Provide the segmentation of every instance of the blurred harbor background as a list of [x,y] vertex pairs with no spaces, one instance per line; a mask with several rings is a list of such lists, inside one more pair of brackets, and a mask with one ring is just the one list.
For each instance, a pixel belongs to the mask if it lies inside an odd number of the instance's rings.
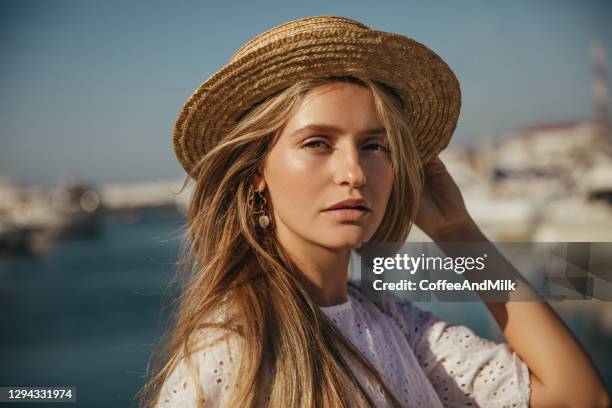
[[[197,85],[225,63],[232,53],[252,36],[281,22],[309,15],[327,14],[346,15],[381,30],[399,32],[425,43],[442,56],[455,71],[462,85],[463,108],[453,143],[440,155],[459,185],[472,216],[493,242],[612,242],[612,140],[608,74],[612,49],[612,5],[608,2],[514,2],[500,6],[472,0],[459,7],[448,1],[425,7],[414,2],[390,3],[374,8],[349,2],[295,6],[272,2],[238,11],[226,5],[212,11],[199,3],[181,3],[174,6],[140,2],[131,4],[60,1],[52,4],[28,1],[21,3],[0,2],[2,47],[0,111],[0,386],[77,386],[79,406],[134,406],[152,348],[165,325],[160,300],[172,278],[191,187],[181,190],[184,179],[171,149],[171,128],[181,104]],[[589,352],[612,393],[612,303],[592,300],[551,303]],[[471,327],[479,335],[503,342],[500,332],[482,303],[434,303],[418,305],[435,311],[440,317]],[[430,240],[416,228],[409,237],[412,242]]]

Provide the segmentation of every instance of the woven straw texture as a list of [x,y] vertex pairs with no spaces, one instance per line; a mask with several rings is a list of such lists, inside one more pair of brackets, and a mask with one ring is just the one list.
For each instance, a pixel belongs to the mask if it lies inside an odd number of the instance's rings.
[[180,112],[176,122],[173,138],[175,153],[187,173],[194,177],[193,167],[208,151],[216,145],[241,115],[250,107],[298,80],[317,77],[356,75],[383,82],[395,89],[402,99],[418,152],[423,161],[427,162],[447,146],[457,123],[461,102],[459,83],[451,69],[438,55],[423,45],[402,35],[373,30],[359,22],[347,18],[330,16],[318,16],[288,22],[258,35],[238,50],[232,57],[229,63],[204,81],[186,102]]

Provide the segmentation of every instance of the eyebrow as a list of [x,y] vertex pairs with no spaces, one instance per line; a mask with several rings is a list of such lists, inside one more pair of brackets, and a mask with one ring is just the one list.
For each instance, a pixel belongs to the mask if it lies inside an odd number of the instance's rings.
[[[323,132],[327,133],[338,134],[343,132],[343,130],[335,126],[316,123],[312,123],[305,126],[293,132],[292,136],[295,136],[307,131],[312,131]],[[360,135],[381,135],[386,133],[386,129],[383,127],[374,128],[368,129],[358,133]]]

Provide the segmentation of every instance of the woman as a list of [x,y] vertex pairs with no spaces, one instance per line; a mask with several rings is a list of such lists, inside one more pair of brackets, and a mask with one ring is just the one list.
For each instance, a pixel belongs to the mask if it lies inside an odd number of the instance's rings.
[[414,222],[436,241],[486,241],[468,214],[459,191],[437,155],[447,145],[456,124],[460,104],[459,85],[451,70],[433,51],[403,36],[371,30],[355,21],[339,17],[314,17],[293,21],[263,33],[239,49],[228,65],[203,83],[185,105],[177,121],[174,139],[178,159],[196,183],[188,218],[190,275],[184,280],[175,323],[142,399],[143,405],[170,406],[286,407],[419,406],[606,406],[608,397],[590,361],[567,329],[545,302],[486,303],[508,339],[508,344],[496,344],[477,337],[469,328],[448,324],[406,302],[386,301],[377,306],[347,282],[350,254],[365,242],[404,242]]

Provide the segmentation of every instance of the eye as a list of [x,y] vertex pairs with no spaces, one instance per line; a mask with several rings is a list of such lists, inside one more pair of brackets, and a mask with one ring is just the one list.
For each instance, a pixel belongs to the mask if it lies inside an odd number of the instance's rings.
[[314,140],[304,144],[303,147],[309,149],[317,149],[323,147],[328,147],[326,143],[322,140]]
[[384,144],[378,143],[370,143],[364,146],[367,147],[365,148],[376,150],[376,151],[387,152],[387,148]]

